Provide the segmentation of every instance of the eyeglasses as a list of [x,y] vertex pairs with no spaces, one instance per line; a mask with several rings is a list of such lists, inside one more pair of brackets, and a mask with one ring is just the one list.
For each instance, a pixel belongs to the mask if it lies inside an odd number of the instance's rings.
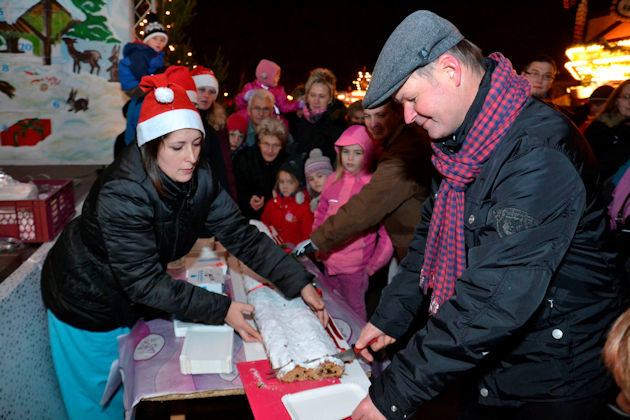
[[536,79],[541,78],[545,81],[549,81],[553,80],[554,76],[550,73],[546,73],[542,74],[536,71],[528,72],[530,71],[525,71],[524,73],[529,76]]
[[273,109],[270,107],[265,107],[256,106],[252,107],[253,111],[260,112],[269,112]]
[[273,144],[265,142],[261,142],[263,143],[260,143],[260,146],[266,149],[277,150],[281,148],[283,146],[280,144]]

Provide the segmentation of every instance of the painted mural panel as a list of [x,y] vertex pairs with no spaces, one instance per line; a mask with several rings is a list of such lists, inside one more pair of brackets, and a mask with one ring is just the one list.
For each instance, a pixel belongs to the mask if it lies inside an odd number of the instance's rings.
[[67,164],[108,164],[112,159],[115,137],[124,130],[125,122],[121,109],[127,98],[121,91],[118,79],[118,63],[123,45],[130,41],[131,1],[125,0],[0,0],[0,165]]

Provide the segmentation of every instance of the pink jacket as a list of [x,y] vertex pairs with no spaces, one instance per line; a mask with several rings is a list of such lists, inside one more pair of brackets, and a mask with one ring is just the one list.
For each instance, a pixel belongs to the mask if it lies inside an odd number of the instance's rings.
[[238,109],[247,109],[248,102],[245,98],[246,93],[253,90],[261,89],[265,89],[272,93],[275,99],[275,106],[279,109],[280,113],[286,113],[296,111],[300,109],[300,105],[298,101],[289,101],[286,93],[284,87],[280,85],[273,87],[265,86],[257,80],[246,84],[241,92],[235,97],[236,103]]
[[[353,273],[364,270],[370,275],[388,263],[393,254],[393,245],[383,225],[381,224],[361,233],[347,242],[332,249],[330,253],[322,255],[323,261],[329,275],[344,273]],[[373,154],[373,144],[363,126],[356,125],[351,127],[344,132],[336,143],[337,152],[340,153],[338,146],[355,144],[359,144],[364,150],[364,156],[363,167],[358,175],[353,175],[345,170],[339,180],[335,182],[336,173],[332,173],[327,179],[317,208],[314,215],[313,230],[319,227],[328,216],[336,214],[339,208],[362,189],[370,180],[372,175],[366,168],[370,168]]]

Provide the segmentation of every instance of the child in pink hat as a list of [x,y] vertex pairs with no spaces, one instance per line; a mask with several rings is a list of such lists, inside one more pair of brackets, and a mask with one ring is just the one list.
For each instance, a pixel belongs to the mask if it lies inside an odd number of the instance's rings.
[[[327,254],[320,253],[330,283],[343,297],[350,307],[361,319],[366,320],[365,294],[369,284],[369,277],[388,263],[393,254],[393,245],[383,225],[379,224],[339,246],[335,247]],[[363,125],[353,125],[344,131],[335,144],[337,151],[337,160],[336,171],[329,175],[324,186],[319,203],[314,215],[313,231],[319,227],[325,219],[334,214],[370,181],[372,174],[370,170],[374,151],[373,143]]]
[[256,80],[245,84],[243,91],[236,96],[236,104],[238,109],[242,110],[247,108],[248,102],[254,90],[261,89],[269,90],[273,94],[275,101],[276,114],[293,112],[301,109],[301,103],[288,100],[284,87],[278,84],[281,73],[281,69],[279,65],[272,61],[266,59],[262,59],[257,66],[256,71]]

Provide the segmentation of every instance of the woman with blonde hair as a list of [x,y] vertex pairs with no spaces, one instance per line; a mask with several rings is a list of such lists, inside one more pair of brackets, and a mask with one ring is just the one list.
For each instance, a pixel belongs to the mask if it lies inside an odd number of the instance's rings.
[[345,120],[346,108],[344,104],[336,98],[336,77],[330,70],[323,68],[317,68],[312,70],[305,86],[305,104],[302,110],[304,115],[291,123],[291,133],[296,143],[295,148],[300,157],[304,160],[308,157],[310,151],[315,148],[319,148],[333,163],[336,159],[334,144],[346,127]]

